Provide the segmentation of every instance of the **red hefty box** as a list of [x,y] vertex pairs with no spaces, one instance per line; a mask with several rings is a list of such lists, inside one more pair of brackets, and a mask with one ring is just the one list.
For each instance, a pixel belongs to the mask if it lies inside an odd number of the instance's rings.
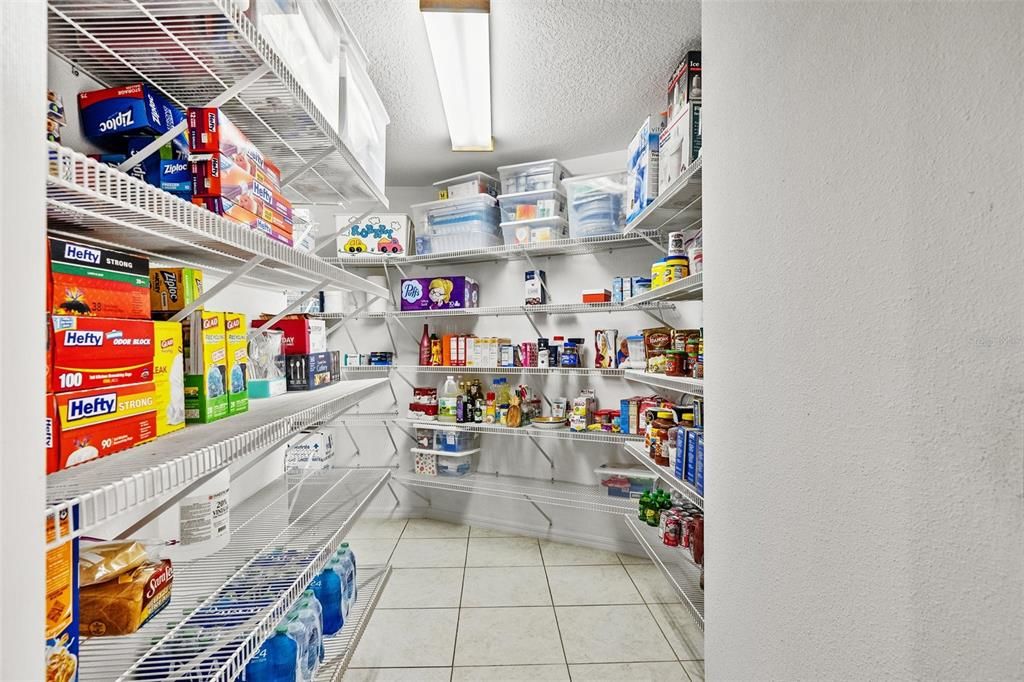
[[260,217],[241,204],[237,204],[226,198],[206,198],[194,197],[191,203],[203,207],[212,212],[239,223],[264,234],[274,240],[289,246],[293,245],[292,234],[293,230],[291,224],[284,227],[275,225]]
[[[327,352],[326,327],[325,321],[296,316],[288,316],[274,323],[271,328],[282,331],[284,335],[282,345],[284,355],[304,355]],[[252,320],[252,328],[258,328],[263,326],[268,320]]]
[[252,161],[257,167],[266,172],[275,186],[280,187],[280,171],[272,162],[264,158],[262,154],[240,129],[235,126],[219,108],[189,107],[187,115],[190,149],[194,153],[222,154],[229,157],[241,155]]
[[265,178],[264,174],[243,157],[239,163],[220,155],[205,160],[193,161],[191,165],[193,197],[212,198],[226,198],[249,207],[252,212],[275,224],[291,227],[292,223],[292,207],[289,201],[268,183],[257,179],[253,173]]
[[154,377],[154,334],[152,321],[54,315],[50,319],[47,368],[49,390],[54,393],[63,391],[95,388],[152,381]]

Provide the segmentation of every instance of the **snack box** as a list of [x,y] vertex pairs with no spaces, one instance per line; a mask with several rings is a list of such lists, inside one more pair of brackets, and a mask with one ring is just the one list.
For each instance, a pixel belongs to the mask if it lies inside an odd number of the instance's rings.
[[591,289],[582,291],[582,303],[603,303],[611,301],[611,292],[606,289]]
[[280,172],[276,165],[266,158],[237,126],[236,127],[218,107],[189,107],[187,115],[190,149],[192,153],[204,153],[219,154],[232,158],[243,156],[251,161],[254,166],[264,172],[273,185],[280,189]]
[[[78,678],[78,655],[80,638],[79,609],[79,540],[76,536],[46,551],[45,586],[45,642],[46,680],[58,680],[62,682],[76,682]],[[48,545],[57,538],[56,530],[59,523],[61,537],[66,537],[77,528],[78,517],[76,507],[73,514],[66,510],[59,511],[59,520],[47,516],[46,539]]]
[[[87,137],[105,141],[113,136],[136,135],[160,136],[169,131],[184,120],[182,112],[148,84],[137,83],[79,93],[78,100],[83,134]],[[175,137],[171,143],[182,153],[188,153],[188,143],[183,133]]]
[[286,356],[287,391],[318,389],[340,381],[341,375],[340,353],[335,351]]
[[183,335],[182,324],[177,322],[155,321],[153,325],[154,347],[154,380],[156,395],[156,422],[157,436],[162,436],[185,427]]
[[245,315],[236,313],[224,313],[225,320],[228,385],[228,416],[235,415],[248,411],[247,369],[248,361],[248,347],[247,336],[248,328]]
[[54,431],[52,444],[47,453],[47,473],[60,470],[153,440],[156,436],[156,403],[154,382],[148,382],[54,394],[48,400],[49,417]]
[[150,284],[150,300],[152,313],[154,317],[161,315],[172,315],[195,301],[203,294],[203,275],[201,269],[184,268],[150,268],[149,272]]
[[226,198],[208,198],[192,197],[192,203],[203,207],[212,212],[261,232],[274,240],[285,244],[289,246],[293,246],[293,227],[289,224],[276,224],[259,216],[249,208],[258,209],[257,204],[248,197],[242,197],[242,203],[236,203]]
[[151,321],[55,315],[50,317],[48,352],[49,391],[54,393],[71,390],[89,389],[152,381],[154,377],[154,327]]
[[[286,316],[273,324],[270,328],[282,331],[284,334],[282,350],[285,355],[302,355],[327,351],[327,343],[326,324],[325,320],[311,319],[300,316]],[[261,328],[268,320],[253,320],[251,324],[253,328]]]
[[479,285],[474,279],[464,276],[440,276],[405,279],[401,280],[401,311],[440,309],[475,308],[479,303]]
[[49,238],[49,275],[47,283],[48,312],[57,315],[73,315],[146,320],[150,319],[149,280],[149,262],[147,258],[117,251],[54,238]]
[[361,215],[337,216],[337,222],[341,230],[337,239],[338,258],[363,253],[377,253],[389,255],[409,253],[409,238],[413,231],[413,223],[407,214],[377,214],[360,221]]
[[227,356],[225,314],[221,312],[197,311],[189,315],[189,320],[185,354],[185,413],[186,423],[208,423],[228,416],[227,377]]
[[192,185],[193,196],[206,198],[225,197],[244,205],[243,197],[251,197],[256,203],[257,208],[254,212],[277,224],[283,222],[290,226],[293,222],[292,205],[267,178],[266,174],[256,167],[244,156],[236,161],[222,155],[215,155],[208,159],[191,162]]

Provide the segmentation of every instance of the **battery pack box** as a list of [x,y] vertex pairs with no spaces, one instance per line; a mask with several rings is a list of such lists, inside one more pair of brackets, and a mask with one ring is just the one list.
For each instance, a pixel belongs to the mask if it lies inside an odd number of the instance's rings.
[[[75,536],[47,549],[45,560],[45,650],[46,680],[58,680],[62,682],[78,682],[78,658],[80,639],[79,606],[79,539]],[[77,507],[72,510],[61,510],[56,519],[48,515],[46,523],[46,541],[48,545],[56,540],[58,528],[61,538],[68,538],[77,527]]]
[[149,262],[147,258],[123,252],[52,238],[49,241],[49,275],[47,285],[48,312],[57,315],[74,315],[131,319],[150,319]]
[[226,348],[228,380],[228,415],[235,415],[248,411],[249,403],[247,376],[248,354],[247,350],[248,346],[247,337],[248,329],[245,315],[234,313],[225,313]]
[[154,383],[147,382],[106,388],[60,393],[53,396],[52,416],[55,433],[53,438],[55,462],[48,462],[48,470],[59,470],[114,453],[154,439],[156,435],[156,404]]
[[151,381],[154,379],[154,350],[153,323],[149,321],[54,315],[50,317],[48,352],[49,391],[54,393],[71,390],[89,389]]
[[340,355],[339,351],[332,351],[298,355],[290,355],[286,357],[287,391],[318,389],[339,381],[341,372]]
[[[304,355],[314,353],[327,352],[326,322],[323,320],[307,318],[303,316],[287,316],[274,323],[271,328],[282,331],[284,335],[282,348],[284,355]],[[255,328],[259,328],[265,325],[267,320],[253,320],[251,325]]]
[[242,198],[241,203],[236,203],[226,197],[212,198],[192,197],[192,203],[203,207],[216,214],[260,232],[274,240],[290,246],[293,244],[293,229],[291,225],[280,226],[269,221],[255,213],[259,208],[256,202]]
[[[144,83],[126,85],[79,93],[78,100],[83,133],[86,137],[102,140],[130,135],[148,135],[161,136],[184,120],[184,114],[152,87]],[[183,134],[174,138],[173,145],[182,153],[188,153],[187,140]]]
[[234,125],[220,109],[215,107],[189,107],[187,115],[190,148],[193,153],[221,154],[234,159],[248,159],[253,165],[266,173],[276,187],[280,189],[280,171],[270,160],[266,159],[258,149],[238,127]]
[[[193,197],[226,197],[238,202],[241,196],[250,196],[274,213],[282,217],[289,224],[293,223],[292,205],[278,190],[266,173],[243,157],[237,162],[218,153],[207,159],[192,161],[191,170],[193,181]],[[257,215],[261,215],[261,211],[256,211]]]
[[150,268],[149,272],[150,286],[150,300],[153,316],[172,315],[194,302],[203,294],[203,276],[202,271],[194,268]]
[[208,423],[226,417],[228,413],[227,380],[227,350],[224,312],[196,311],[190,315],[185,350],[185,413],[186,423]]
[[177,322],[158,321],[153,323],[154,349],[154,380],[156,396],[157,422],[156,420],[157,436],[162,436],[185,427],[183,338],[182,325]]

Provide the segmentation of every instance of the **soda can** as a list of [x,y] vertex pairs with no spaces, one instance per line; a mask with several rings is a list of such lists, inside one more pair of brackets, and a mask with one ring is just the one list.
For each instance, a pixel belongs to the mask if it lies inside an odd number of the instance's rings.
[[664,529],[663,540],[663,544],[668,546],[675,547],[679,546],[681,539],[681,533],[682,521],[680,515],[674,512],[668,512],[663,515],[663,525]]

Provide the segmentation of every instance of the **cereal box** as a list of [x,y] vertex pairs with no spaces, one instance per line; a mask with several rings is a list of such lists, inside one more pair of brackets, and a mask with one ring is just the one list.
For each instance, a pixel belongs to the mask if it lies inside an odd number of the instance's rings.
[[248,352],[247,334],[248,330],[245,315],[234,313],[225,313],[226,349],[228,380],[228,414],[233,415],[246,412],[249,404],[247,378]]
[[156,423],[157,437],[183,428],[185,424],[184,369],[182,324],[175,322],[158,321],[153,323],[154,347],[154,379],[156,398]]
[[149,259],[122,252],[53,238],[49,241],[49,272],[47,297],[49,312],[56,315],[75,315],[132,319],[150,319],[149,274]]
[[169,316],[181,310],[198,299],[203,293],[203,275],[201,270],[183,267],[181,268],[150,268],[149,272],[150,284],[150,299],[153,316]]
[[71,390],[88,389],[151,381],[154,377],[154,356],[153,323],[149,321],[54,315],[50,317],[48,356],[49,391],[54,393]]
[[[54,682],[76,682],[78,678],[79,624],[79,579],[78,575],[79,539],[74,537],[46,551],[45,595],[46,680]],[[48,544],[55,541],[58,523],[62,537],[66,537],[77,523],[77,514],[72,516],[68,510],[62,510],[57,521],[52,518],[47,518],[46,539]]]
[[[52,422],[56,430],[53,441],[56,471],[120,451],[156,438],[156,410],[155,385],[151,382],[60,393],[53,395]],[[54,463],[48,460],[48,471]]]
[[186,423],[207,423],[226,417],[228,413],[227,380],[227,357],[225,316],[223,312],[197,311],[189,316],[188,334],[185,349],[185,413]]

